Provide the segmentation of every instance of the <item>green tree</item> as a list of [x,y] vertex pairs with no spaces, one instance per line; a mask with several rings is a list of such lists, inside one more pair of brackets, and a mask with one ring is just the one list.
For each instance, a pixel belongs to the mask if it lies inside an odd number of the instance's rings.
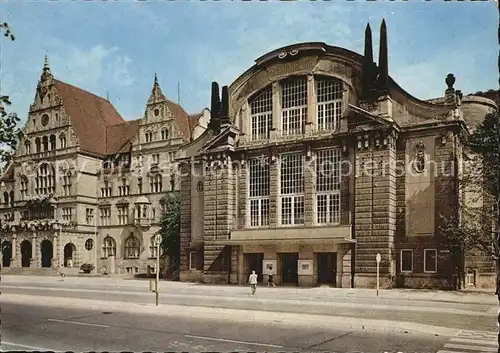
[[455,277],[455,289],[459,289],[464,278],[464,257],[466,252],[473,251],[478,251],[499,260],[500,254],[498,228],[500,221],[498,210],[500,200],[499,185],[500,126],[498,112],[486,114],[484,119],[470,135],[465,138],[465,155],[470,157],[464,160],[462,175],[458,176],[455,191],[460,195],[460,199],[455,202],[452,214],[441,214],[441,220],[439,228],[442,247],[450,251],[451,260]]
[[160,229],[157,234],[162,235],[162,241],[161,245],[169,259],[169,269],[171,270],[166,272],[176,273],[179,268],[180,262],[180,232],[181,228],[180,224],[181,212],[181,203],[180,192],[170,192],[159,201],[162,207],[162,212],[160,225]]
[[[0,94],[0,162],[7,164],[10,160],[17,146],[20,130],[18,127],[19,119],[16,113],[8,113],[4,107],[11,105],[11,102],[8,95]],[[14,42],[15,37],[12,33],[8,24],[6,23],[1,23],[0,28],[3,32],[5,37]]]

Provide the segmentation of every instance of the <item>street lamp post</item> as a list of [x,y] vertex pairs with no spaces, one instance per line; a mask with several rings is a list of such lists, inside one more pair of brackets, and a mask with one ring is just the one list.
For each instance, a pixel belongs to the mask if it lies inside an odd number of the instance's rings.
[[376,280],[377,282],[376,287],[377,285],[376,292],[378,297],[379,293],[379,286],[380,270],[381,254],[379,253],[377,253],[376,258],[376,265],[377,263],[376,272]]
[[160,262],[160,253],[161,235],[157,233],[156,237],[157,255],[156,268],[156,283],[155,287],[156,301],[156,306],[158,306],[159,302],[159,282]]

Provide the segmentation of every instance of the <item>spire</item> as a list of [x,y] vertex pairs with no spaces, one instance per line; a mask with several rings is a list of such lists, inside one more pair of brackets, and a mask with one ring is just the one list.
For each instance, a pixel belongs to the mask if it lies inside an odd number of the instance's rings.
[[364,54],[362,68],[362,91],[365,98],[368,96],[370,90],[374,88],[376,76],[376,68],[373,59],[373,55],[372,34],[371,29],[369,23],[368,23],[365,30],[365,41]]
[[221,115],[221,119],[223,123],[230,123],[229,114],[229,101],[228,86],[223,86],[222,89],[222,98]]
[[388,93],[389,80],[388,69],[388,50],[387,33],[387,29],[385,19],[383,19],[380,29],[380,34],[379,57],[379,74],[377,82],[377,87],[380,93]]
[[48,61],[48,57],[46,54],[44,60],[44,65],[43,70],[46,71],[50,71],[50,69]]
[[156,73],[155,72],[154,79],[154,83],[149,100],[148,100],[147,104],[153,104],[161,102],[166,101],[166,97],[164,95],[158,82],[158,78]]
[[217,82],[212,82],[211,99],[211,116],[209,124],[209,128],[216,134],[218,134],[220,130],[220,126],[221,118],[220,120],[221,110],[221,103],[220,99],[219,86]]
[[47,55],[45,55],[44,60],[43,73],[42,71],[41,80],[44,81],[48,81],[52,78],[52,74],[51,73]]

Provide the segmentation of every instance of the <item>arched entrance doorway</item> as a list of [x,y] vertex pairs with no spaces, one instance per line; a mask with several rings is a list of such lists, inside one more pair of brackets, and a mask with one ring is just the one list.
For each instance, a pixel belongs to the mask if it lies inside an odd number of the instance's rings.
[[1,245],[2,249],[2,267],[9,267],[11,262],[12,256],[12,245],[10,241],[3,241]]
[[75,260],[76,251],[76,247],[73,243],[69,243],[65,245],[64,250],[64,267],[68,267],[68,260],[72,259],[71,260],[71,263],[73,267],[75,265],[74,258]]
[[53,255],[53,245],[51,241],[46,239],[41,242],[41,266],[44,267],[51,267]]
[[32,245],[30,241],[26,240],[24,240],[21,244],[20,248],[21,252],[21,266],[24,267],[30,267],[30,261],[32,257]]

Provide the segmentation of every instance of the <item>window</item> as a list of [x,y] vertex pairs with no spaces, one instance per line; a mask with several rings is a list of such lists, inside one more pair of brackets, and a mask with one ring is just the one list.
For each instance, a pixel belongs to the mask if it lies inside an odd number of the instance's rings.
[[53,166],[46,163],[39,165],[37,171],[37,175],[35,181],[35,190],[36,194],[43,195],[51,194],[55,193],[55,172]]
[[42,152],[41,151],[41,141],[39,137],[38,136],[35,140],[36,153]]
[[143,190],[142,192],[142,186],[143,186],[142,182],[142,178],[138,178],[138,193],[141,194],[142,194]]
[[273,120],[272,111],[273,110],[272,103],[272,88],[270,87],[266,89],[250,102],[251,116],[251,140],[259,140],[268,139],[270,130],[272,127],[272,118]]
[[56,149],[56,136],[52,134],[51,136],[50,134],[50,149],[52,150]]
[[469,286],[475,286],[476,284],[476,272],[475,270],[469,269],[468,271],[467,269],[466,280],[466,285]]
[[192,270],[197,270],[197,252],[195,251],[191,251],[189,254],[189,269]]
[[281,225],[295,225],[304,224],[304,157],[302,153],[295,153],[293,154],[285,154],[281,155],[281,161],[280,172],[281,176],[280,181],[280,195],[281,217]]
[[307,78],[299,78],[282,83],[282,132],[283,136],[302,134],[304,132],[305,124],[307,117]]
[[175,190],[175,183],[176,185],[175,175],[173,172],[170,176],[170,190],[173,191]]
[[106,258],[110,256],[115,256],[116,254],[116,243],[114,239],[108,235],[104,238],[103,243],[102,252],[103,250],[103,257]]
[[425,249],[424,252],[424,272],[427,273],[433,273],[437,272],[437,251],[434,249]]
[[169,161],[172,162],[174,161],[176,157],[176,152],[174,151],[172,151],[168,153],[169,157]]
[[150,252],[150,258],[156,258],[158,253],[157,251],[156,236],[157,235],[150,237],[150,245],[149,250],[150,248],[149,254]]
[[66,137],[64,133],[62,133],[59,135],[60,147],[61,148],[66,148]]
[[101,187],[101,197],[108,197],[112,196],[112,189],[110,185],[109,186],[109,181],[105,180],[103,184],[103,187]]
[[120,196],[128,196],[130,192],[130,188],[126,179],[122,179],[121,182],[120,186],[118,187],[119,195]]
[[30,154],[31,152],[31,143],[30,141],[26,141],[24,145],[25,145],[25,152],[26,154]]
[[103,207],[101,208],[100,209],[100,220],[101,226],[106,226],[110,225],[111,215],[111,208],[109,207]]
[[47,136],[44,136],[42,139],[43,151],[48,151],[49,147],[49,141]]
[[343,85],[342,81],[328,78],[321,78],[316,81],[317,111],[317,122],[318,130],[336,130],[340,129],[340,124],[342,112],[342,103]]
[[28,179],[24,176],[21,177],[20,186],[20,190],[21,200],[23,200],[27,197],[28,193]]
[[140,250],[140,243],[138,239],[132,234],[126,239],[125,246],[125,257],[128,258],[139,258]]
[[400,258],[401,264],[401,272],[412,272],[413,270],[413,250],[401,250],[401,260]]
[[86,224],[89,225],[93,225],[94,221],[94,209],[92,208],[86,208]]
[[249,191],[250,227],[269,226],[269,206],[270,184],[270,180],[269,163],[261,158],[252,158],[248,160],[249,180]]
[[165,140],[169,138],[169,133],[168,129],[165,128],[161,130],[161,136],[162,140]]
[[145,138],[146,142],[152,142],[153,138],[153,133],[151,131],[147,131],[145,134]]
[[73,215],[72,208],[62,208],[62,218],[64,221],[71,222],[73,219]]
[[125,225],[129,223],[129,210],[128,206],[119,206],[117,207],[118,213],[118,224],[121,225]]
[[152,164],[159,164],[160,159],[160,155],[158,154],[152,154]]
[[63,195],[66,196],[70,196],[71,194],[71,185],[72,187],[71,175],[69,174],[67,174],[63,176]]
[[4,203],[7,204],[9,204],[9,194],[6,190],[3,194],[4,199]]
[[340,165],[341,153],[339,148],[334,148],[316,151],[316,206],[317,224],[340,224]]
[[155,193],[157,193],[162,191],[162,175],[157,173],[150,177],[150,192]]
[[92,239],[87,239],[85,243],[85,248],[87,251],[91,251],[93,248],[94,247],[94,243]]

